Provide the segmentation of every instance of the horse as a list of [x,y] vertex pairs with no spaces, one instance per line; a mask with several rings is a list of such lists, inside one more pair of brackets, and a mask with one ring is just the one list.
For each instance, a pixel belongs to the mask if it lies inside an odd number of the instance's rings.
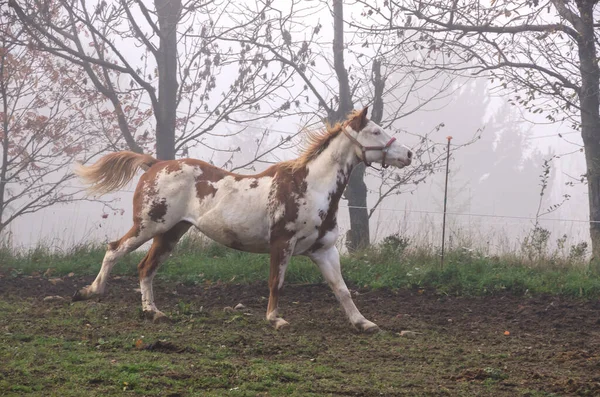
[[209,238],[228,247],[246,252],[270,254],[269,297],[266,314],[267,321],[277,330],[290,324],[279,315],[278,301],[290,257],[297,255],[307,256],[314,262],[331,288],[351,324],[359,331],[373,332],[378,330],[378,326],[364,317],[357,308],[341,274],[339,253],[335,243],[338,238],[337,215],[339,202],[354,167],[362,162],[368,165],[375,162],[386,168],[390,165],[401,168],[411,164],[412,152],[392,137],[380,126],[367,118],[368,108],[353,112],[343,121],[318,132],[309,132],[306,146],[298,159],[276,163],[257,175],[243,175],[229,172],[200,160],[190,158],[160,161],[149,155],[123,151],[106,155],[90,166],[78,165],[75,172],[89,187],[91,192],[102,194],[124,187],[140,169],[144,170],[133,195],[133,227],[119,239],[109,243],[99,272],[93,283],[77,291],[71,300],[78,301],[105,294],[107,278],[118,259],[153,238],[151,247],[138,266],[143,312],[155,322],[169,319],[155,306],[152,286],[154,277],[161,263],[169,256],[182,236],[193,226]]

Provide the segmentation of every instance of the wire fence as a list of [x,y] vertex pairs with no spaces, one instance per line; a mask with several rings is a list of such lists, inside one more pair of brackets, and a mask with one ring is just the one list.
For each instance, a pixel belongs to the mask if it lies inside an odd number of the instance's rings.
[[[549,217],[545,215],[540,217],[504,214],[495,214],[447,211],[446,215],[461,217],[488,218],[505,219],[512,219],[536,221],[536,220],[543,221],[578,223],[600,223],[600,221],[594,221],[590,220],[558,217]],[[389,208],[377,206],[374,210],[375,211],[402,213],[431,214],[436,214],[443,215],[444,212],[440,210],[425,210],[409,209]],[[338,207],[349,209],[365,209],[369,211],[373,210],[373,207],[356,206],[350,206],[342,204]],[[63,188],[82,190],[84,186],[67,185],[61,184]],[[124,189],[114,193],[128,193],[133,194],[135,190]],[[66,211],[67,209],[62,209]]]

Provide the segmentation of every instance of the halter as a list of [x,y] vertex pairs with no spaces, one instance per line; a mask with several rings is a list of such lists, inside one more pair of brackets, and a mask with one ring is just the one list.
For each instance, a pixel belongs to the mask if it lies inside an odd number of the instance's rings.
[[363,146],[357,139],[352,136],[347,132],[346,128],[342,128],[344,133],[351,141],[355,145],[359,147],[362,153],[361,161],[365,163],[366,166],[371,166],[371,163],[367,162],[366,157],[366,151],[372,151],[377,150],[382,152],[382,157],[381,168],[388,168],[390,164],[385,164],[386,155],[391,145],[397,138],[393,137],[383,146]]

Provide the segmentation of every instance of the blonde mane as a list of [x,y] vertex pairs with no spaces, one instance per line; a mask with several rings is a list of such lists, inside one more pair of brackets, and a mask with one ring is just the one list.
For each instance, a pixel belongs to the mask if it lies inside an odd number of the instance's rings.
[[293,172],[305,166],[320,155],[328,146],[331,141],[341,133],[343,128],[352,120],[359,115],[360,115],[361,111],[352,111],[344,122],[338,122],[333,125],[326,123],[325,129],[321,130],[313,131],[308,130],[305,134],[305,138],[302,144],[302,151],[299,157],[296,159],[286,161],[279,164],[282,167],[292,172]]

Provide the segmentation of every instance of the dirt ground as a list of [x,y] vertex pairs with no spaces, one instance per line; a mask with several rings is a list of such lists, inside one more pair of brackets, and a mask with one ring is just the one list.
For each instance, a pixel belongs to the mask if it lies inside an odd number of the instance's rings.
[[[38,350],[44,346],[40,338],[52,336],[66,341],[89,340],[78,354],[100,355],[116,361],[141,360],[151,350],[157,363],[166,356],[171,393],[164,394],[149,383],[149,376],[164,376],[164,368],[136,372],[136,385],[129,391],[134,395],[288,395],[491,395],[495,396],[600,395],[600,302],[568,299],[554,296],[515,296],[453,297],[426,290],[374,291],[352,289],[356,304],[365,316],[379,325],[383,331],[375,335],[359,335],[348,324],[329,288],[324,285],[287,285],[280,302],[281,312],[291,327],[281,332],[273,331],[264,320],[268,291],[266,283],[250,284],[186,285],[158,280],[155,284],[156,305],[173,319],[169,324],[153,324],[140,316],[140,298],[136,279],[128,277],[110,279],[108,295],[101,300],[71,303],[69,298],[78,288],[91,282],[92,278],[66,277],[52,283],[43,278],[0,277],[0,319],[1,343],[21,346],[21,351],[36,340]],[[0,365],[0,395],[36,393],[36,384],[18,373],[15,354],[7,347],[0,358],[7,366]],[[109,395],[121,391],[121,386],[106,378],[87,380],[83,378],[71,381],[71,390],[84,390],[89,395]],[[63,393],[60,385],[45,380],[42,395]],[[33,358],[18,365],[47,365]],[[240,303],[247,308],[237,311],[223,310]],[[210,353],[211,346],[221,346],[223,354]],[[47,296],[63,296],[65,300],[43,301]],[[102,344],[111,340],[127,340],[108,347]],[[143,335],[145,344],[135,343],[136,335]],[[52,366],[60,373],[61,365],[55,362]],[[402,330],[415,332],[401,336]],[[66,369],[62,380],[70,378]]]

